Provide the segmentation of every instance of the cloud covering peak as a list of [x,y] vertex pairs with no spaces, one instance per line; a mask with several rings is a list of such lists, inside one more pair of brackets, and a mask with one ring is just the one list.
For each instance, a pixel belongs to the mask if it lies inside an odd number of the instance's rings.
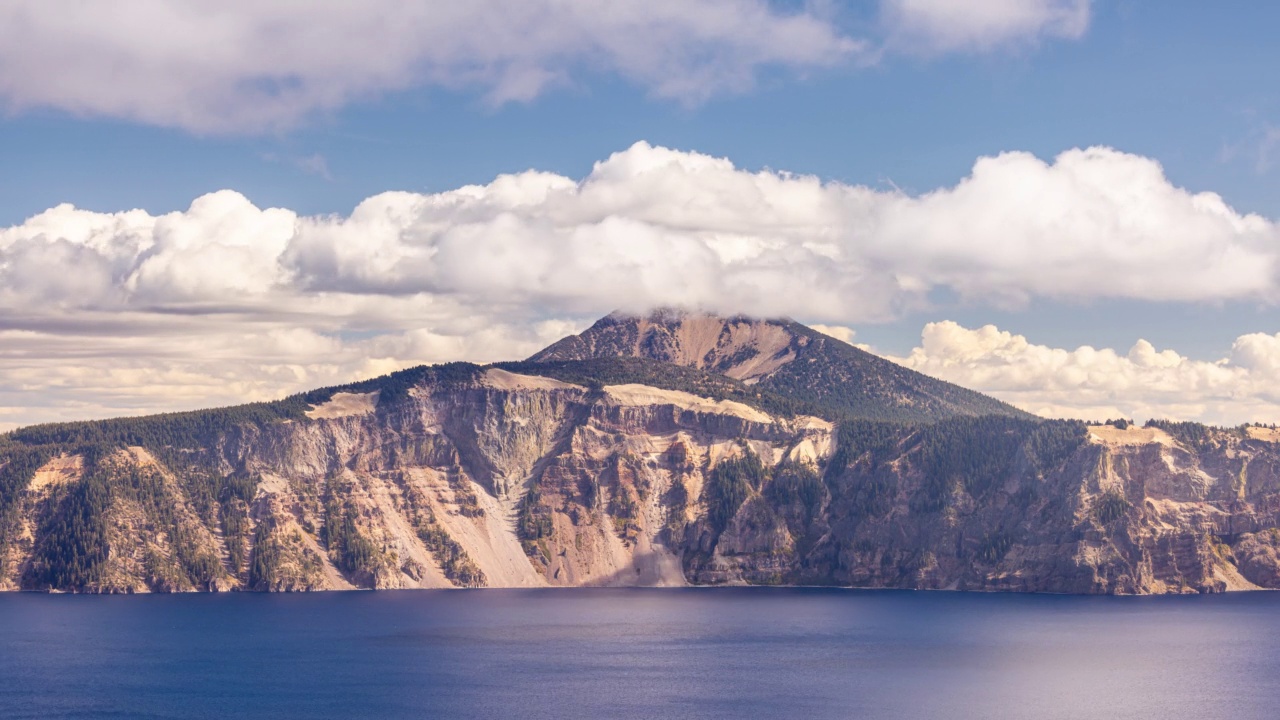
[[914,370],[986,392],[1045,417],[1069,417],[1100,421],[1112,418],[1152,418],[1189,419],[1231,425],[1249,422],[1280,422],[1280,336],[1257,333],[1237,337],[1228,356],[1215,361],[1196,361],[1169,349],[1157,350],[1150,342],[1140,339],[1126,352],[1082,346],[1073,350],[1033,344],[1027,338],[988,325],[974,330],[948,321],[927,324],[923,331],[921,344],[905,357],[892,359]]

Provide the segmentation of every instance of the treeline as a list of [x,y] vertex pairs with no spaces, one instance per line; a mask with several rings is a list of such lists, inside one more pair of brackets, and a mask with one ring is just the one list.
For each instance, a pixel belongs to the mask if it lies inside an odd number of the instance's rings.
[[1212,449],[1215,445],[1213,429],[1203,424],[1192,422],[1183,422],[1155,419],[1150,419],[1145,423],[1145,427],[1160,429],[1185,446],[1198,451],[1204,451]]
[[[1249,439],[1249,428],[1256,428],[1273,430],[1277,429],[1277,423],[1248,422],[1232,427],[1209,425],[1192,421],[1178,421],[1156,418],[1151,418],[1144,423],[1142,427],[1159,429],[1187,448],[1200,452],[1211,451],[1218,448],[1225,439],[1233,437],[1242,440]],[[1121,418],[1107,420],[1102,423],[1123,430],[1135,425],[1134,421]]]
[[1246,423],[1232,427],[1211,426],[1195,422],[1175,421],[1160,419],[1150,419],[1145,423],[1145,427],[1160,429],[1185,446],[1198,451],[1209,451],[1217,448],[1221,440],[1233,436],[1241,440],[1249,438],[1248,429],[1252,427],[1276,430],[1276,424]]
[[755,495],[763,496],[776,508],[799,505],[808,519],[815,516],[829,495],[817,467],[808,462],[785,460],[775,466],[766,466],[755,453],[749,450],[740,456],[722,461],[708,472],[703,489],[703,501],[707,508],[707,520],[715,534],[721,533],[746,502]]
[[545,539],[553,534],[554,528],[550,509],[541,503],[541,494],[536,483],[528,491],[520,502],[517,509],[516,526],[517,536],[526,555],[545,564],[550,562],[550,552]]
[[43,528],[31,563],[21,581],[25,589],[83,589],[100,587],[104,579],[104,566],[109,553],[105,512],[112,502],[112,489],[105,475],[91,468],[87,458],[85,479],[71,486]]
[[300,394],[283,400],[204,410],[161,414],[149,416],[38,425],[13,430],[6,438],[11,443],[30,445],[96,445],[158,447],[193,447],[216,439],[228,430],[242,424],[264,425],[284,420],[301,418],[309,406]]
[[901,423],[851,418],[847,418],[836,422],[836,449],[828,463],[829,469],[840,470],[866,456],[875,461],[895,453],[897,447],[910,433],[912,427]]
[[15,444],[0,444],[0,555],[3,553],[12,529],[15,511],[19,501],[37,471],[57,454],[57,448],[50,446],[29,447]]
[[115,465],[110,455],[91,448],[81,448],[85,470],[82,479],[54,492],[51,502],[55,504],[38,533],[40,540],[34,550],[33,558],[22,579],[22,587],[32,589],[99,589],[105,584],[105,562],[110,555],[110,540],[106,518],[109,510],[122,501],[141,511],[139,532],[148,527],[169,546],[166,553],[161,547],[149,548],[142,558],[148,583],[159,589],[207,588],[225,575],[220,558],[208,548],[207,538],[196,519],[182,516],[180,499],[159,472],[150,468],[131,467],[126,470]]
[[1013,451],[1024,446],[1029,455],[1041,469],[1052,468],[1087,440],[1086,423],[1073,420],[1047,420],[998,415],[959,416],[925,424],[910,424],[860,419],[845,419],[838,422],[836,450],[830,462],[831,467],[841,468],[866,455],[875,461],[896,457],[914,447],[921,455],[918,460],[927,472],[943,474],[972,474],[999,464],[995,458],[1009,458]]
[[483,371],[482,367],[468,363],[449,363],[444,365],[416,367],[356,383],[317,389],[275,401],[252,403],[229,407],[92,421],[41,424],[17,429],[0,436],[0,461],[17,446],[95,446],[114,447],[139,446],[154,450],[169,448],[204,449],[214,444],[229,431],[241,425],[264,426],[288,420],[302,420],[311,407],[326,402],[337,392],[380,392],[380,403],[393,403],[408,397],[409,388],[423,384],[450,386],[475,382]]
[[1086,425],[1079,421],[1030,419],[998,415],[973,417],[959,416],[924,425],[909,425],[850,419],[841,423],[837,437],[837,448],[828,466],[828,480],[833,481],[852,464],[860,461],[869,463],[866,482],[850,491],[855,507],[872,514],[885,511],[890,497],[896,491],[873,469],[882,464],[905,458],[924,478],[922,493],[912,498],[913,510],[932,513],[945,506],[950,488],[959,483],[970,495],[981,496],[998,483],[1021,469],[1031,473],[1047,474],[1061,466],[1064,461],[1087,441]]
[[945,496],[952,483],[959,482],[969,494],[980,498],[991,488],[1017,471],[1020,461],[1025,460],[1029,471],[1039,473],[1050,472],[1087,441],[1086,425],[1075,421],[1033,421],[1004,416],[956,417],[923,428],[919,433],[913,461],[926,477],[926,495],[923,499],[930,509],[940,509],[945,502]]
[[321,538],[334,565],[358,585],[365,584],[372,586],[378,575],[387,565],[386,557],[381,550],[357,525],[354,510],[348,501],[354,489],[350,483],[341,483],[331,478],[327,486],[324,506],[325,517],[321,532]]
[[428,385],[447,389],[475,384],[486,369],[472,363],[452,362],[436,365],[412,367],[367,380],[348,384],[317,389],[298,396],[308,405],[318,405],[328,401],[337,392],[360,393],[379,392],[379,404],[392,404],[408,399],[410,389],[419,386]]
[[713,468],[706,479],[703,491],[708,520],[717,535],[721,533],[753,491],[759,491],[769,476],[769,470],[754,453],[748,452],[741,456],[723,461]]
[[418,528],[417,533],[426,548],[436,560],[445,576],[456,585],[463,587],[483,587],[486,583],[486,576],[465,551],[433,518]]

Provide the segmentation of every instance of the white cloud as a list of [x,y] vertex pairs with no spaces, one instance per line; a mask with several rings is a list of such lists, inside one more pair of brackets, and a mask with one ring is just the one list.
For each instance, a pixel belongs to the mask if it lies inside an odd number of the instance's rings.
[[771,0],[364,0],[221,0],[136,0],[132,2],[84,2],[80,0],[10,0],[0,5],[0,106],[16,112],[46,107],[88,117],[108,117],[205,133],[271,132],[290,127],[312,116],[393,92],[426,87],[477,90],[492,104],[532,100],[550,88],[576,85],[600,74],[620,76],[658,97],[693,104],[715,95],[750,90],[760,72],[778,68],[799,74],[836,66],[874,64],[887,54],[977,52],[1033,44],[1041,38],[1078,39],[1088,29],[1091,0],[880,0],[880,27],[868,37],[853,37],[839,26],[830,2],[810,2],[786,11]]
[[1065,151],[1050,165],[1026,153],[1008,153],[978,161],[971,175],[956,186],[889,205],[878,233],[895,266],[914,266],[928,284],[950,287],[967,296],[1006,293],[1017,300],[1037,295],[1053,297],[1123,297],[1153,300],[1204,300],[1257,297],[1272,300],[1275,296],[1275,223],[1259,216],[1236,213],[1216,193],[1192,193],[1171,184],[1156,161],[1104,148]]
[[[927,308],[933,291],[945,290],[970,302],[1006,305],[1034,298],[1275,303],[1280,232],[1270,219],[1234,212],[1217,196],[1173,187],[1155,161],[1105,148],[1067,151],[1050,163],[1021,152],[980,159],[960,184],[917,196],[774,172],[746,172],[723,159],[640,144],[602,161],[582,180],[531,171],[437,194],[385,193],[365,200],[348,216],[303,217],[287,209],[261,209],[231,190],[202,196],[186,211],[154,216],[142,211],[97,214],[63,204],[0,233],[0,408],[58,407],[58,416],[186,407],[266,397],[423,362],[519,358],[613,308],[685,305],[766,316],[791,315],[822,324],[836,337],[849,325],[893,319],[907,309]],[[1261,372],[1272,346],[1250,335],[1240,342],[1229,371]],[[50,411],[9,410],[0,423],[46,419]],[[1146,367],[1166,356],[1138,354],[1123,358]],[[1192,376],[1202,387],[1218,376],[1208,365]],[[987,359],[973,367],[997,378]],[[1076,377],[1081,363],[1062,361]]]
[[1004,47],[1032,44],[1044,38],[1079,39],[1085,34],[1090,21],[1091,0],[981,0],[974,2],[951,0],[881,0],[881,15],[891,46],[901,50],[926,54],[966,51],[984,52]]
[[77,420],[219,406],[279,398],[287,394],[376,376],[416,364],[452,361],[461,358],[492,360],[521,358],[567,334],[581,330],[581,325],[559,322],[533,323],[529,326],[495,322],[486,327],[464,321],[440,324],[444,331],[421,329],[380,333],[371,337],[312,329],[287,318],[198,318],[166,323],[164,318],[126,318],[110,328],[100,327],[90,315],[77,326],[57,326],[44,330],[0,330],[0,432],[31,423]]
[[1193,194],[1171,185],[1156,162],[1104,148],[1067,151],[1050,164],[1022,152],[978,160],[971,176],[956,185],[916,197],[771,172],[749,173],[722,159],[639,144],[602,162],[582,181],[531,172],[437,195],[388,194],[369,199],[349,219],[303,219],[282,260],[298,283],[312,290],[367,292],[393,289],[482,298],[532,299],[562,311],[587,313],[618,305],[686,304],[764,314],[789,314],[838,323],[881,319],[922,303],[931,289],[946,288],[974,301],[1013,302],[1034,298],[1132,298],[1150,300],[1274,299],[1278,227],[1260,216],[1238,214],[1212,193]]
[[923,331],[921,345],[904,358],[890,358],[912,369],[995,395],[1024,409],[1045,416],[1103,420],[1111,418],[1172,418],[1230,425],[1246,422],[1280,422],[1280,335],[1252,334],[1239,337],[1226,357],[1214,362],[1192,360],[1170,349],[1158,350],[1145,340],[1138,340],[1127,352],[1084,346],[1072,350],[1033,344],[1023,336],[1002,331],[992,325],[971,329],[949,321],[928,324]]
[[746,90],[763,67],[778,67],[802,71],[840,64],[863,51],[863,44],[845,36],[827,18],[809,11],[781,12],[764,0],[470,0],[461,3],[442,0],[307,0],[139,0],[132,2],[83,2],[79,0],[13,0],[0,5],[0,101],[11,109],[54,108],[82,115],[114,117],[203,132],[262,131],[288,126],[311,114],[392,91],[421,86],[481,89],[492,103],[532,99],[550,86],[568,84],[590,72],[616,73],[648,89],[655,96],[693,102],[717,93]]
[[811,324],[810,328],[828,336],[839,340],[848,344],[853,345],[856,332],[853,328],[835,325]]

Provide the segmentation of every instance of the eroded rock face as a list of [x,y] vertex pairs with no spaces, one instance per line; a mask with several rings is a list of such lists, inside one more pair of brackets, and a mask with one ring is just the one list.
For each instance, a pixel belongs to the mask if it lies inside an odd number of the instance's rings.
[[773,415],[748,405],[634,384],[590,387],[491,369],[465,383],[414,385],[392,402],[372,393],[343,393],[289,421],[237,423],[203,448],[139,447],[60,452],[42,460],[0,526],[0,588],[111,592],[259,590],[264,591],[572,585],[790,584],[1092,593],[1212,592],[1280,585],[1280,443],[1257,434],[1213,430],[1191,443],[1154,428],[1091,427],[1004,417],[954,419],[927,426],[851,424],[839,431],[820,417]]
[[[490,369],[479,381],[460,388],[416,387],[398,404],[376,407],[376,395],[345,394],[301,420],[236,426],[198,459],[178,453],[160,460],[141,448],[114,451],[105,457],[58,456],[37,471],[5,536],[0,579],[3,589],[59,589],[94,592],[182,591],[240,589],[286,591],[333,589],[596,584],[684,584],[678,553],[665,540],[672,483],[691,487],[690,519],[696,516],[699,477],[719,459],[753,452],[774,461],[803,450],[830,453],[833,428],[817,418],[777,418],[737,403],[713,402],[685,393],[637,387],[595,389]],[[68,526],[82,510],[103,526],[91,539],[100,555],[65,557]]]
[[1039,468],[1031,461],[981,487],[961,476],[945,482],[939,504],[932,504],[928,487],[939,479],[924,476],[909,455],[880,465],[863,459],[853,461],[831,485],[834,496],[822,518],[840,538],[829,549],[836,557],[823,559],[821,567],[837,582],[865,586],[1130,594],[1204,592],[1277,587],[1277,526],[1280,522],[1280,476],[1276,472],[1280,446],[1227,431],[1213,431],[1212,441],[1192,450],[1156,428],[1121,430],[1106,426],[1089,428],[1086,440],[1054,468]]

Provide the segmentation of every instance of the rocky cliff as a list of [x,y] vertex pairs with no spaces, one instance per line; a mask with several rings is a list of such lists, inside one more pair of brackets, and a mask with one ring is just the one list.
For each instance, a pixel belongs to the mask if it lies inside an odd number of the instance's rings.
[[823,414],[820,406],[706,370],[646,360],[606,361],[595,359],[480,367],[459,364],[417,369],[269,404],[157,417],[27,428],[0,438],[0,589],[118,592],[582,585],[782,584],[1100,593],[1210,592],[1280,585],[1280,433],[1260,428],[1217,429],[1162,422],[1143,428],[1039,420],[1022,414],[945,415],[923,424]]
[[809,561],[844,584],[863,586],[1125,594],[1206,592],[1277,587],[1276,550],[1280,535],[1280,435],[1259,428],[1211,429],[1196,425],[1158,423],[1145,428],[1046,423],[1029,430],[980,421],[949,437],[941,427],[922,429],[890,451],[872,450],[844,462],[827,475],[830,499],[821,521],[839,541],[819,545]]
[[[391,402],[382,402],[383,391],[337,393],[295,418],[228,424],[203,446],[183,447],[141,439],[142,445],[90,443],[76,434],[95,425],[53,429],[59,442],[27,444],[27,451],[45,453],[4,509],[0,588],[58,589],[100,592],[251,589],[278,590],[576,584],[684,584],[678,546],[672,546],[667,528],[698,519],[696,499],[673,514],[672,496],[698,498],[704,473],[725,458],[743,455],[815,466],[831,453],[834,427],[825,420],[804,416],[778,417],[744,404],[640,385],[615,385],[593,388],[491,368],[458,383],[428,377]],[[26,457],[10,448],[7,463],[23,462]]]

